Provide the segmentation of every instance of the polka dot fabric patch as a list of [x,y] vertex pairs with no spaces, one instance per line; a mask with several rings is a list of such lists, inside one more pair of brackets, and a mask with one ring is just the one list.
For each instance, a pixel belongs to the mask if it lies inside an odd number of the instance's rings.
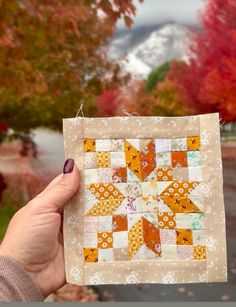
[[[225,277],[226,258],[225,253],[224,210],[222,196],[222,172],[220,158],[218,126],[215,116],[209,115],[212,122],[210,129],[204,116],[198,116],[186,118],[144,118],[78,119],[74,125],[70,120],[64,120],[65,155],[74,158],[82,175],[80,190],[65,210],[65,250],[67,277],[68,281],[80,284],[126,283],[137,282],[157,282],[164,283],[169,278],[173,283],[186,282],[222,281]],[[220,256],[220,278],[216,277],[218,273],[214,272],[210,276],[208,262],[212,261],[216,255]],[[211,219],[214,214],[214,220],[215,228],[212,228]],[[215,236],[219,227],[222,235]],[[213,193],[215,187],[220,195]],[[191,276],[190,271],[198,272]],[[128,128],[130,123],[133,130]],[[215,145],[214,157],[212,154]]]

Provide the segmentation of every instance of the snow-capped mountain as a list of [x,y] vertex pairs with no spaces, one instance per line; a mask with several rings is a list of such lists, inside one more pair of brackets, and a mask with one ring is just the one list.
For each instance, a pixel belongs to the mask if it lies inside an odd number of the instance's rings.
[[120,62],[124,70],[131,73],[136,76],[146,77],[152,69],[157,67],[163,63],[170,60],[174,59],[183,60],[188,60],[187,53],[186,41],[188,33],[188,28],[182,25],[174,24],[167,24],[157,30],[151,32],[151,34],[143,41],[134,48],[129,48],[126,55],[122,54],[122,48],[126,45],[128,40],[130,40],[130,35],[124,36],[123,42],[121,37],[112,43],[113,53],[119,55]]

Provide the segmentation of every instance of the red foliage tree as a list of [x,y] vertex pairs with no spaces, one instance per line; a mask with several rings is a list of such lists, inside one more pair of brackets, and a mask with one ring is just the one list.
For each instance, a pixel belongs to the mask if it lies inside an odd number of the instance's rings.
[[118,106],[119,106],[120,96],[121,91],[118,89],[111,90],[105,89],[102,94],[96,99],[95,104],[97,108],[97,115],[100,116],[112,116],[116,115]]
[[168,78],[177,83],[182,90],[185,104],[196,113],[219,112],[224,121],[228,122],[236,119],[236,0],[207,0],[205,7],[201,13],[200,18],[204,30],[192,33],[190,44],[190,57],[188,65],[181,63],[174,63],[170,72]]

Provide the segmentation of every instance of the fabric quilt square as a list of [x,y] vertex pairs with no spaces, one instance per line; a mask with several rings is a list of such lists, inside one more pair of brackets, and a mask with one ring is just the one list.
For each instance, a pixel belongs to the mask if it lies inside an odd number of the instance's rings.
[[172,167],[163,167],[161,168],[157,168],[157,181],[171,181],[173,180],[173,176]]
[[191,151],[198,150],[200,150],[200,136],[188,136],[187,139],[187,149]]
[[97,139],[96,142],[96,151],[99,152],[103,152],[105,151],[110,152],[111,150],[111,140],[109,139]]
[[142,196],[142,191],[140,183],[127,183],[125,192],[127,197],[134,198],[136,198]]
[[84,173],[86,182],[89,183],[97,183],[98,181],[98,176],[97,169],[85,169]]
[[113,247],[116,248],[123,248],[128,247],[128,231],[115,231],[117,232],[113,232]]
[[176,233],[174,229],[160,229],[160,233],[161,247],[164,244],[174,244],[175,246],[176,242]]
[[116,168],[122,167],[126,167],[125,153],[123,152],[112,152],[110,153],[111,163],[111,167]]
[[86,169],[95,169],[97,168],[97,164],[96,153],[94,152],[85,152],[84,160],[84,164]]
[[84,261],[87,262],[97,262],[98,260],[98,249],[96,248],[85,248],[83,249],[83,253]]
[[185,151],[181,152],[183,151],[173,151],[171,156],[172,160],[172,166],[175,167],[187,167],[188,164],[186,163],[188,162],[187,159],[187,152]]
[[162,251],[162,255],[163,259],[176,259],[178,258],[177,253],[177,246],[175,245],[163,244],[161,245]]
[[159,212],[158,215],[158,224],[159,228],[162,228],[171,229],[175,228],[176,224],[175,216],[173,212]]
[[112,171],[112,182],[116,183],[127,182],[127,168],[125,167],[121,167],[117,168],[113,168]]
[[185,138],[175,138],[171,140],[171,150],[174,151],[186,151],[187,149],[187,139]]
[[112,232],[98,232],[97,234],[98,244],[98,248],[103,249],[112,248],[113,246],[113,239]]
[[106,231],[107,232],[111,232],[113,230],[112,223],[112,216],[108,215],[106,216],[100,216],[96,217],[98,218],[98,232],[102,232]]
[[100,183],[112,182],[112,169],[110,168],[98,168],[97,171],[97,182]]
[[142,117],[84,118],[67,119],[63,121],[65,152],[66,158],[73,158],[80,172],[80,188],[64,208],[64,239],[66,276],[67,282],[80,285],[146,283],[166,283],[171,279],[172,283],[222,282],[227,280],[227,268],[221,156],[219,125],[219,118],[216,113],[190,117]]
[[86,233],[90,232],[94,233],[98,233],[97,232],[99,228],[99,222],[98,217],[85,217],[84,220],[84,232]]
[[84,139],[84,151],[87,152],[95,152],[96,150],[96,140],[94,139]]
[[109,168],[111,165],[110,157],[110,153],[108,152],[98,152],[96,153],[97,163],[97,167],[100,168]]
[[193,167],[197,167],[201,165],[201,163],[200,152],[198,151],[188,151],[187,154],[188,165]]
[[194,259],[199,260],[205,260],[206,258],[206,246],[204,245],[195,245],[193,246],[194,252]]
[[109,261],[109,262],[114,260],[113,249],[114,248],[109,248],[105,249],[98,249],[98,261],[100,262],[104,262]]
[[184,213],[176,213],[175,217],[176,223],[176,227],[180,229],[192,229],[192,220],[190,216],[190,214]]
[[111,151],[114,152],[124,152],[124,140],[122,139],[111,139]]
[[98,243],[97,240],[97,235],[96,231],[95,233],[88,232],[90,233],[85,233],[84,236],[84,246],[86,247],[97,248]]
[[177,255],[179,259],[193,259],[193,246],[191,245],[177,245]]
[[171,152],[159,152],[161,153],[157,153],[156,158],[156,163],[157,167],[161,168],[166,167],[168,167],[172,165],[171,160]]
[[171,139],[155,139],[155,145],[156,153],[165,152],[170,152],[171,150]]
[[205,240],[205,235],[204,230],[192,230],[193,244],[194,245],[204,245],[206,243]]
[[180,245],[192,245],[192,230],[190,229],[176,229],[176,234],[177,244]]
[[112,218],[113,232],[121,231],[125,231],[129,229],[128,228],[127,215],[123,215],[122,214],[118,215],[114,215]]
[[188,170],[188,175],[189,181],[203,181],[202,168],[198,166],[194,167],[189,167]]

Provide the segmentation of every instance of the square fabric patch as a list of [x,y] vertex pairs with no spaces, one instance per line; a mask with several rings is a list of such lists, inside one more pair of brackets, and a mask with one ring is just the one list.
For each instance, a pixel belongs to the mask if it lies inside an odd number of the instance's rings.
[[222,170],[218,114],[208,114],[199,116],[174,118],[156,117],[75,118],[64,120],[64,138],[66,158],[74,158],[80,172],[80,184],[79,191],[66,205],[64,213],[64,238],[66,271],[67,281],[80,285],[141,283],[175,283],[220,282],[227,280],[225,226],[222,180]]

